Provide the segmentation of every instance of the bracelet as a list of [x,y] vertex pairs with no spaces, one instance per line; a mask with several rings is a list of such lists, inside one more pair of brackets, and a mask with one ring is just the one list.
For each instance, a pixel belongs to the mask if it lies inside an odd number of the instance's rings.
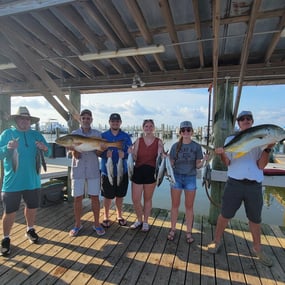
[[263,151],[267,152],[265,153],[270,153],[272,149],[270,148],[265,148]]

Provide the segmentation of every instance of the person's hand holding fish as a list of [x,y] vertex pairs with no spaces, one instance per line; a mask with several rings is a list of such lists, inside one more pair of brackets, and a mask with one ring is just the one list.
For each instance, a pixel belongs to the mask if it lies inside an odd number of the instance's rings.
[[124,151],[120,150],[119,150],[118,151],[119,158],[124,159],[124,154],[125,156]]
[[37,148],[44,151],[44,152],[48,151],[48,150],[47,146],[43,143],[39,141],[35,141],[37,142],[35,143]]
[[112,157],[112,154],[113,150],[108,150],[106,154],[107,158]]
[[12,139],[14,140],[10,140],[7,145],[7,148],[10,149],[14,149],[18,148],[18,140],[16,139]]

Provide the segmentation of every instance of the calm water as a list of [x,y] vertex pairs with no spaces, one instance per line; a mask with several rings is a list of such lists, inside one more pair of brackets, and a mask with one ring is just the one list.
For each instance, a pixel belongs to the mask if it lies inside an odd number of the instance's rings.
[[[268,224],[272,224],[285,226],[285,188],[275,187],[264,187],[263,191],[264,195],[264,203],[262,217],[263,222]],[[166,209],[170,209],[171,205],[170,188],[168,180],[164,179],[161,185],[155,189],[153,200],[153,207],[161,208]],[[194,210],[196,214],[209,215],[210,202],[206,194],[204,187],[202,187],[202,182],[199,178],[197,181],[197,189],[195,201],[194,206]],[[237,213],[235,217],[246,222],[247,220],[243,206],[242,206]],[[171,140],[165,140],[165,149],[168,150],[171,146],[171,145],[178,140],[175,138]],[[131,188],[129,184],[129,189],[126,197],[125,198],[124,202],[132,204],[131,195]],[[182,193],[180,210],[184,212],[184,193]],[[54,137],[50,135],[45,135],[46,139],[50,142],[54,141]]]

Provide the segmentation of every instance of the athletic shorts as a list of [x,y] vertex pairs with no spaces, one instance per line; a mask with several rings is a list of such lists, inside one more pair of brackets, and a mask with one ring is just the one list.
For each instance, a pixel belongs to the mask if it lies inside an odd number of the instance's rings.
[[134,171],[131,181],[137,184],[151,184],[155,182],[156,182],[155,177],[155,167],[148,165],[142,165],[138,167],[134,167]]
[[235,214],[240,207],[243,201],[248,220],[252,222],[257,224],[261,223],[261,216],[263,204],[262,184],[258,182],[246,182],[241,180],[237,180],[229,177],[226,183],[222,200],[222,208],[221,212],[222,216],[228,219],[233,218]]
[[181,190],[194,191],[197,189],[196,180],[196,176],[194,175],[188,176],[190,175],[178,174],[174,174],[176,183],[175,184],[171,184],[171,188],[174,189]]
[[116,182],[117,181],[117,177],[114,177],[114,181],[113,186],[111,185],[107,176],[106,175],[102,175],[101,180],[102,183],[101,188],[101,195],[106,198],[109,199],[113,199],[116,197],[125,197],[127,193],[129,180],[128,177],[128,173],[125,173],[123,177],[123,179],[119,187]]
[[86,193],[86,194],[94,196],[99,196],[100,190],[100,178],[93,178],[91,179],[72,179],[71,182],[71,194],[73,197],[77,197],[82,196]]
[[1,192],[2,201],[4,210],[5,213],[9,214],[15,212],[19,209],[22,197],[27,207],[27,208],[32,209],[38,208],[39,207],[40,195],[40,189],[35,189],[33,190],[26,190],[14,192]]

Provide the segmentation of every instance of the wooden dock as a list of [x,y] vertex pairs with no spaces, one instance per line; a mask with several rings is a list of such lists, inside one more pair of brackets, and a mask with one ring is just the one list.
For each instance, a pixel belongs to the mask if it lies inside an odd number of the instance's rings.
[[[16,220],[11,235],[11,255],[7,258],[1,257],[0,274],[1,284],[10,285],[27,284],[31,285],[38,284],[145,284],[250,284],[254,285],[285,284],[285,238],[284,229],[273,225],[263,225],[262,243],[267,254],[271,256],[274,262],[273,267],[268,268],[259,263],[250,251],[251,245],[251,239],[246,223],[234,220],[226,230],[224,236],[224,245],[220,253],[215,256],[206,252],[206,245],[212,240],[214,229],[203,216],[195,217],[193,233],[195,241],[192,245],[188,245],[185,240],[185,215],[180,213],[177,234],[174,241],[167,241],[167,235],[170,225],[169,211],[161,209],[153,209],[150,220],[151,228],[147,234],[137,230],[132,230],[127,227],[120,227],[116,221],[115,210],[111,210],[111,219],[113,223],[104,236],[98,237],[92,229],[93,218],[91,213],[89,200],[85,198],[82,219],[84,227],[79,236],[72,238],[67,234],[73,225],[73,204],[66,201],[62,204],[38,210],[36,228],[40,238],[39,244],[30,244],[24,235],[25,231],[25,223],[22,208],[17,214]],[[128,221],[128,225],[135,221],[135,216],[132,205],[124,205],[124,216]],[[103,212],[101,208],[101,221]]]

